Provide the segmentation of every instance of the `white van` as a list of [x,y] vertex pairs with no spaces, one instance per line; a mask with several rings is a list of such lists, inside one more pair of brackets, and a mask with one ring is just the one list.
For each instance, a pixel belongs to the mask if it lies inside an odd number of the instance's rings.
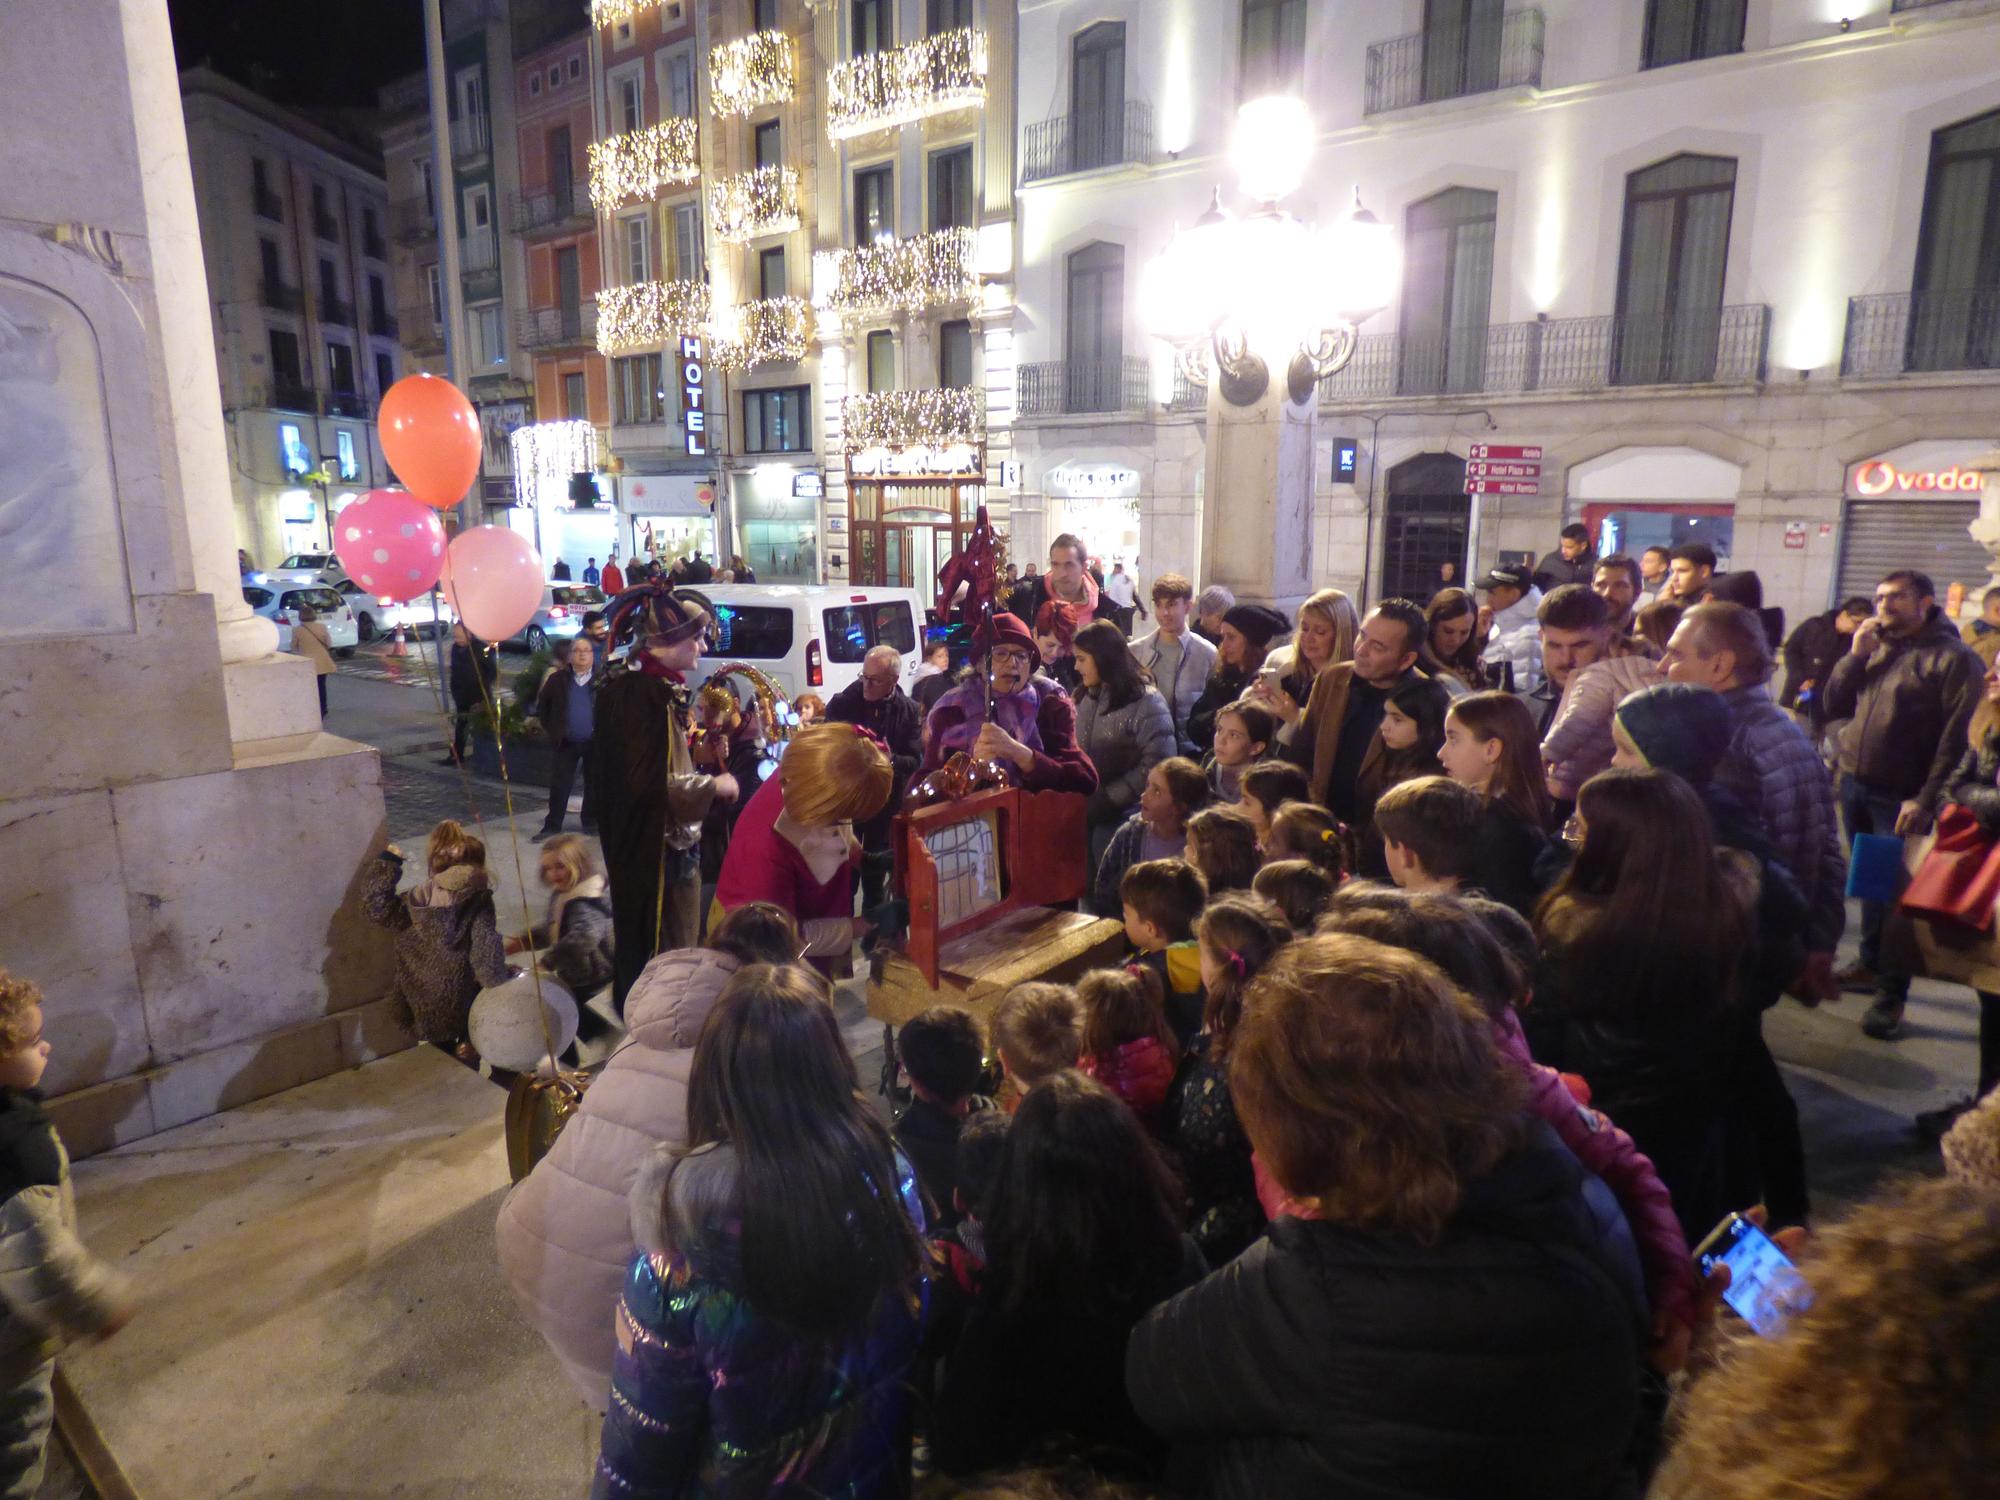
[[680,591],[709,600],[716,622],[713,638],[704,652],[704,668],[711,671],[733,660],[750,663],[772,678],[789,699],[809,691],[828,699],[859,677],[866,652],[878,643],[894,647],[903,657],[902,684],[907,692],[921,663],[920,645],[924,633],[927,602],[920,590],[902,587],[705,584],[687,586]]

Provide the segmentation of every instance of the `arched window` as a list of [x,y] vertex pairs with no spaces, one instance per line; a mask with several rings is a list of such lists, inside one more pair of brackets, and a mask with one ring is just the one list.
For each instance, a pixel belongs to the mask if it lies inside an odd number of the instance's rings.
[[1691,383],[1711,380],[1716,367],[1725,271],[1737,163],[1729,158],[1683,154],[1630,174],[1627,181],[1612,378],[1618,384]]
[[1388,477],[1381,578],[1383,598],[1402,597],[1424,606],[1442,585],[1442,563],[1455,564],[1459,586],[1463,586],[1470,506],[1465,490],[1465,460],[1449,453],[1418,454],[1391,468]]

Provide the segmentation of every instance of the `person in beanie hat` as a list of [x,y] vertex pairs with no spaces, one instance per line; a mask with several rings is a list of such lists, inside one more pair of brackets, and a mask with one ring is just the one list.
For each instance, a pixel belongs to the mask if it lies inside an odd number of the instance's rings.
[[[974,672],[940,697],[926,721],[923,775],[940,767],[955,753],[965,751],[976,760],[997,760],[1012,766],[1025,789],[1069,791],[1088,796],[1098,788],[1095,768],[1076,740],[1074,704],[1058,682],[1035,670],[1039,655],[1033,635],[1020,617],[1004,612],[995,614],[974,642]],[[991,716],[987,704],[987,684],[991,685]]]
[[622,1012],[624,998],[648,960],[657,952],[693,946],[701,933],[699,848],[702,820],[713,802],[734,803],[741,791],[733,775],[706,775],[695,770],[689,746],[690,690],[685,675],[697,666],[709,619],[700,606],[661,585],[643,585],[622,593],[608,614],[611,643],[630,642],[627,671],[607,680],[597,691],[589,781],[595,788],[605,863],[611,885],[615,939],[614,1005]]
[[1291,631],[1291,622],[1281,611],[1260,604],[1234,604],[1222,614],[1217,664],[1201,695],[1188,715],[1187,735],[1203,753],[1213,748],[1216,716],[1222,709],[1249,691],[1275,640]]
[[1670,770],[1698,787],[1710,781],[1729,745],[1730,722],[1726,704],[1714,690],[1693,685],[1667,682],[1625,697],[1613,714],[1613,739],[1620,757],[1613,764]]

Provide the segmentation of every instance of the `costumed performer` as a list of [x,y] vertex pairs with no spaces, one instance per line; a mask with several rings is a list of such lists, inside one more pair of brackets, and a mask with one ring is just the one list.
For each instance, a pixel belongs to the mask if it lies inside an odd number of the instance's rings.
[[862,852],[853,824],[873,818],[889,802],[895,779],[890,757],[878,738],[852,724],[828,723],[802,730],[788,742],[776,775],[766,779],[749,800],[736,822],[717,883],[715,905],[724,913],[756,901],[775,905],[795,918],[805,945],[804,956],[827,961],[848,952],[860,933],[853,915],[855,879]]
[[597,688],[590,780],[596,788],[601,843],[611,887],[615,938],[614,1006],[622,1013],[626,992],[656,952],[695,946],[700,934],[699,850],[703,817],[714,802],[733,802],[741,793],[733,775],[698,772],[690,752],[690,691],[685,675],[696,667],[709,621],[702,608],[663,585],[643,585],[621,594],[608,615],[611,642],[631,641],[627,669]]
[[[1099,779],[1093,764],[1076,740],[1074,703],[1056,681],[1033,670],[1039,656],[1033,636],[1018,616],[1002,612],[992,616],[990,639],[983,628],[974,649],[982,653],[973,673],[939,698],[926,723],[924,773],[936,770],[956,752],[967,751],[975,761],[996,760],[1013,767],[1024,790],[1074,792],[1087,796],[1096,791]],[[988,719],[986,686],[991,681],[991,715]]]

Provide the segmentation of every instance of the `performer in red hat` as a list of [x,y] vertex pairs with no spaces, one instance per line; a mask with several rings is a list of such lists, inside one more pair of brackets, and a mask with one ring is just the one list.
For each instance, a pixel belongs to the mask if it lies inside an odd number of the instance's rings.
[[1039,655],[1029,628],[1012,613],[993,614],[990,635],[982,628],[975,649],[977,672],[938,699],[926,723],[924,773],[940,768],[954,752],[967,751],[975,761],[995,760],[1012,767],[1024,789],[1066,791],[1089,795],[1099,785],[1096,770],[1075,739],[1075,705],[1057,682],[1034,671]]

